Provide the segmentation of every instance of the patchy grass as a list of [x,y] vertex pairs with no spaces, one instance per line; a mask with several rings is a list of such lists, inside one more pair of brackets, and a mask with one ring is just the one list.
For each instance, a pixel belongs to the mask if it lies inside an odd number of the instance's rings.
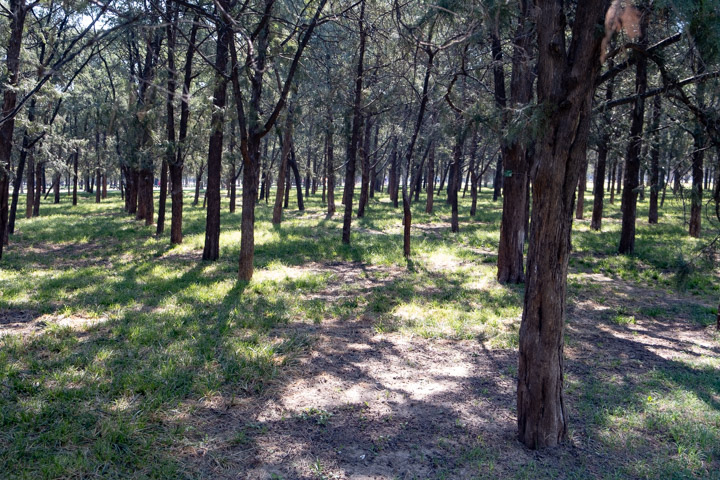
[[[326,325],[346,325],[361,318],[365,329],[359,335],[418,337],[424,341],[479,346],[469,358],[512,354],[517,348],[524,286],[500,286],[494,278],[501,204],[483,194],[476,219],[467,216],[469,198],[461,207],[461,232],[453,235],[448,228],[449,208],[439,200],[436,214],[425,215],[423,205],[415,205],[412,261],[403,259],[400,216],[385,199],[371,203],[367,217],[354,221],[351,246],[340,244],[341,216],[327,219],[317,197],[309,198],[306,212],[287,211],[282,226],[272,227],[269,207],[260,203],[257,212],[256,276],[250,284],[236,281],[240,214],[222,213],[221,260],[210,264],[199,261],[204,237],[204,210],[186,203],[185,242],[177,247],[123,214],[116,194],[98,206],[86,195],[77,207],[43,204],[40,218],[20,220],[0,269],[0,466],[3,478],[59,478],[100,476],[110,478],[199,478],[204,470],[188,459],[188,452],[207,451],[213,441],[198,418],[203,410],[229,411],[238,402],[264,402],[294,372],[299,358],[313,353]],[[419,438],[410,458],[432,464],[434,478],[692,478],[718,478],[720,451],[720,362],[716,345],[669,360],[657,358],[641,367],[621,355],[632,338],[648,334],[643,330],[684,320],[697,331],[713,325],[720,282],[713,260],[698,250],[706,239],[689,239],[682,224],[682,210],[670,201],[658,226],[639,221],[635,256],[615,255],[619,226],[618,206],[609,205],[602,233],[589,231],[587,220],[575,223],[569,285],[570,303],[594,302],[586,324],[571,315],[567,346],[591,345],[597,349],[595,373],[568,375],[568,395],[572,413],[583,420],[571,437],[587,443],[579,461],[571,452],[544,457],[521,454],[508,461],[509,436],[491,436],[488,442],[450,414],[451,425],[432,439],[434,454],[423,453],[426,439]],[[362,408],[347,410],[312,405],[287,418],[332,433],[348,411],[358,411],[361,428],[374,421]],[[225,436],[228,450],[252,448],[269,430],[266,424],[249,421]],[[316,454],[302,470],[308,476],[336,478],[337,461]],[[459,394],[495,398],[512,418],[513,392],[485,387]],[[372,455],[389,454],[399,442],[384,429],[370,437]],[[695,300],[653,304],[637,297],[657,287],[665,298],[683,294]],[[481,374],[514,381],[516,363],[506,361]],[[386,411],[377,420],[404,429],[408,420],[397,421]],[[577,332],[596,327],[606,329],[587,342]],[[618,355],[606,361],[598,360],[609,344]],[[593,279],[608,278],[614,287],[608,288]],[[629,292],[616,287],[622,283],[637,289]]]

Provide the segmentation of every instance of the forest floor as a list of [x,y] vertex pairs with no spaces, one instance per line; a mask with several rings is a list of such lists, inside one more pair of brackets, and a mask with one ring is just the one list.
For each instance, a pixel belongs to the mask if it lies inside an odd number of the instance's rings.
[[121,213],[117,197],[97,207],[86,197],[79,207],[47,206],[41,218],[21,222],[0,271],[0,470],[9,478],[190,478],[251,479],[720,478],[720,336],[713,328],[720,285],[716,259],[697,249],[713,237],[696,241],[685,237],[680,208],[669,203],[659,226],[638,225],[638,248],[635,257],[614,256],[618,212],[611,205],[603,233],[589,232],[586,221],[576,221],[568,293],[565,363],[569,440],[563,447],[535,453],[516,442],[515,403],[518,334],[523,286],[501,286],[493,279],[500,207],[483,196],[478,218],[461,217],[461,234],[451,234],[445,222],[448,208],[439,201],[436,215],[414,214],[413,261],[402,260],[399,217],[387,203],[373,203],[369,217],[356,222],[352,248],[339,245],[339,219],[326,219],[315,197],[304,213],[288,211],[282,227],[271,227],[266,206],[258,207],[258,268],[251,284],[235,282],[239,214],[224,214],[221,261],[202,264],[202,209],[188,206],[185,244],[173,248]]

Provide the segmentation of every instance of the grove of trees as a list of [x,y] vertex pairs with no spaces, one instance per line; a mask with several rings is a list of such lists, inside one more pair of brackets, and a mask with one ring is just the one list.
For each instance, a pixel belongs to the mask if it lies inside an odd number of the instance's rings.
[[[237,282],[249,282],[254,274],[255,211],[259,202],[274,202],[273,224],[282,224],[284,208],[303,208],[307,196],[321,196],[328,216],[343,214],[342,244],[354,242],[353,219],[373,214],[374,199],[387,197],[404,223],[404,256],[413,257],[411,205],[426,193],[425,211],[433,213],[433,202],[446,201],[452,208],[447,230],[458,232],[459,196],[471,195],[473,217],[480,188],[493,188],[502,212],[496,276],[501,283],[525,283],[517,388],[518,439],[530,449],[554,446],[566,440],[568,423],[563,393],[563,344],[568,266],[574,217],[582,218],[585,190],[594,189],[591,229],[603,230],[603,204],[621,201],[622,231],[616,243],[618,254],[633,255],[637,222],[662,223],[662,208],[670,194],[687,204],[687,234],[698,238],[704,229],[718,229],[720,210],[720,4],[713,0],[484,1],[480,0],[96,0],[0,0],[2,110],[0,116],[0,256],[11,248],[18,219],[40,216],[47,198],[76,205],[79,189],[93,193],[100,204],[111,190],[120,190],[126,212],[174,245],[183,243],[183,188],[195,188],[194,203],[205,206],[205,246],[197,261],[214,262],[220,257],[221,210],[242,209]],[[650,202],[649,218],[638,218],[637,197],[648,195]]]

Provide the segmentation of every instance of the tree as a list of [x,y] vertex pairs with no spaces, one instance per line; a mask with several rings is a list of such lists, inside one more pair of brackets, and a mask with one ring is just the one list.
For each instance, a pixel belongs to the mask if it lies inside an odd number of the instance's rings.
[[[207,165],[208,171],[207,192],[207,214],[206,219],[205,242],[202,258],[204,260],[215,260],[219,259],[220,218],[221,202],[220,200],[224,125],[227,83],[226,71],[228,63],[229,43],[234,41],[229,20],[225,14],[218,17],[217,26],[217,33],[214,88],[213,99],[213,110],[211,122],[211,132]],[[218,9],[224,12],[229,12],[230,5],[227,0],[218,0]]]
[[[502,168],[505,172],[504,177],[503,213],[501,223],[498,257],[498,281],[502,283],[522,283],[525,279],[523,268],[523,251],[525,243],[528,207],[529,171],[526,140],[517,138],[504,140],[501,148],[502,156]],[[520,15],[513,45],[510,109],[522,111],[532,99],[532,77],[529,53],[531,49],[531,26],[529,16],[529,0],[520,0]],[[501,109],[505,109],[504,87],[498,86],[500,81],[504,85],[504,79],[499,78],[496,66],[496,102]],[[493,35],[494,58],[500,57],[499,40],[498,35]],[[520,136],[519,132],[515,132],[515,136]]]
[[13,112],[16,108],[19,77],[20,54],[24,24],[28,12],[33,5],[27,6],[24,0],[10,0],[10,9],[11,19],[6,53],[7,85],[4,90],[1,114],[5,121],[0,124],[0,259],[2,258],[3,246],[7,241],[8,201],[10,177],[10,165],[15,119]]
[[358,21],[360,38],[359,49],[357,64],[357,70],[355,78],[355,89],[352,114],[352,131],[347,153],[347,161],[345,181],[345,187],[343,196],[345,205],[343,221],[342,239],[342,243],[346,244],[350,244],[350,233],[352,218],[352,206],[355,183],[355,173],[357,152],[360,141],[360,133],[363,119],[361,110],[363,85],[364,65],[364,61],[367,39],[367,32],[364,24],[365,18],[365,0],[360,0],[360,12]]
[[270,35],[270,26],[275,0],[265,0],[264,9],[257,24],[250,34],[246,34],[245,38],[250,41],[252,48],[248,47],[245,65],[250,81],[250,97],[247,107],[244,105],[245,99],[242,93],[239,76],[241,66],[238,61],[234,38],[230,43],[231,61],[231,77],[240,133],[240,147],[244,165],[240,255],[238,273],[239,280],[249,281],[253,276],[255,208],[260,170],[260,151],[261,141],[274,125],[285,104],[302,55],[312,35],[327,0],[319,0],[313,16],[309,24],[295,25],[293,32],[302,32],[296,49],[272,112],[265,122],[261,121],[261,103],[263,92],[263,78],[265,71]]
[[577,4],[568,48],[563,33],[566,23],[566,11],[561,0],[538,0],[539,13],[536,24],[538,47],[538,101],[544,114],[541,131],[535,147],[531,221],[524,306],[520,331],[517,406],[519,440],[529,448],[551,447],[563,441],[568,430],[563,391],[563,337],[567,274],[575,190],[582,165],[577,151],[586,148],[587,137],[579,134],[584,118],[590,115],[595,82],[600,67],[601,39],[596,33],[608,7],[607,2],[581,2]]
[[[643,96],[647,89],[647,75],[648,61],[646,56],[636,51],[636,68],[635,89],[637,96],[634,102],[631,117],[630,139],[628,146],[625,164],[624,180],[622,196],[622,228],[618,252],[622,254],[633,254],[635,244],[635,228],[640,165],[640,157],[642,146],[642,138],[645,104]],[[639,44],[645,49],[648,44],[647,34],[650,14],[650,9],[647,3],[640,6],[641,14],[639,33]]]

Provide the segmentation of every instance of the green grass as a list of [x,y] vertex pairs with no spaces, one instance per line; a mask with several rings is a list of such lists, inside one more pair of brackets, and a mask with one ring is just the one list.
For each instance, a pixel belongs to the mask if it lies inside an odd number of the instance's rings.
[[[38,334],[0,337],[0,470],[2,478],[195,478],[198,474],[182,460],[178,445],[193,446],[202,443],[189,419],[198,405],[216,398],[248,397],[265,393],[302,352],[312,348],[313,339],[296,327],[368,316],[378,334],[395,332],[432,339],[477,340],[490,349],[517,349],[523,286],[503,286],[494,281],[501,206],[482,193],[477,219],[467,217],[469,198],[461,207],[462,232],[454,234],[447,229],[449,208],[437,200],[437,214],[425,215],[423,205],[414,205],[413,222],[433,227],[413,230],[413,259],[409,264],[403,257],[399,215],[386,200],[373,202],[365,219],[353,221],[352,245],[341,245],[341,215],[326,219],[317,196],[307,200],[307,212],[287,211],[282,226],[272,227],[268,205],[258,205],[256,231],[256,278],[248,284],[236,281],[240,212],[229,214],[223,207],[220,261],[208,264],[199,260],[204,238],[204,210],[186,203],[184,244],[170,247],[167,234],[161,237],[124,214],[117,194],[98,206],[86,195],[77,207],[42,204],[40,218],[21,220],[0,267],[0,312],[26,312],[48,323]],[[717,359],[710,359],[701,366],[672,365],[618,391],[593,384],[574,385],[583,395],[582,414],[594,419],[591,429],[609,452],[632,445],[648,432],[674,452],[619,467],[622,475],[650,478],[680,478],[708,472],[703,465],[717,465],[720,450]],[[705,297],[719,293],[718,271],[696,252],[703,240],[690,239],[682,228],[678,206],[668,205],[658,226],[639,221],[635,257],[615,255],[619,229],[617,204],[607,206],[608,218],[601,233],[589,231],[587,222],[576,222],[571,267],[579,273],[590,272]],[[635,315],[653,319],[680,312],[700,326],[711,324],[716,311],[696,305],[676,313],[658,307],[614,312],[609,320],[622,326],[635,323]],[[293,268],[309,263],[354,262],[379,268],[357,278],[373,280],[375,286],[365,291],[353,283],[344,285],[333,272]],[[503,457],[487,445],[459,453],[466,462],[481,464],[490,475]],[[541,462],[529,461],[512,474],[517,478],[552,478],[557,470]],[[332,414],[318,408],[302,413],[308,421],[325,425]],[[241,430],[231,438],[234,445],[244,445],[255,432]],[[70,329],[61,318],[85,319],[89,326]],[[331,302],[318,295],[328,288],[338,288]],[[571,283],[571,291],[591,286]]]

